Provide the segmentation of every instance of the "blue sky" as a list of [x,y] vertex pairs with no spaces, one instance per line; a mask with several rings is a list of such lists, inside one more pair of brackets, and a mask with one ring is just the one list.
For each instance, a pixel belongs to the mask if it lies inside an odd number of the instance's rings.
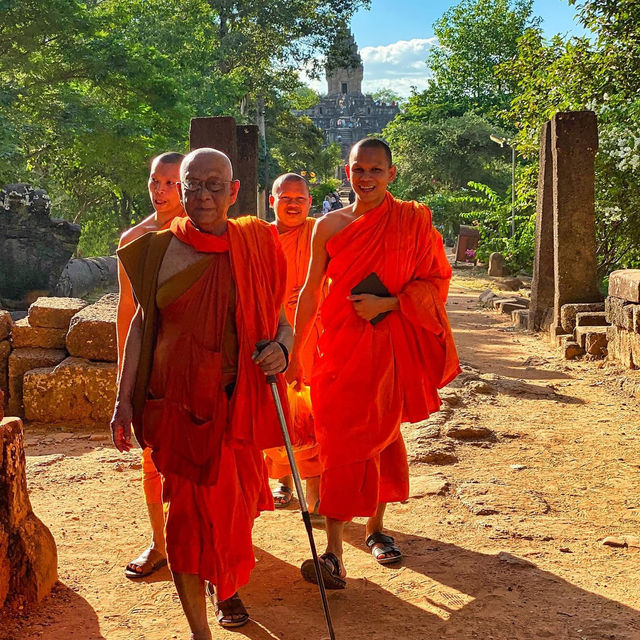
[[[386,86],[403,95],[409,95],[412,85],[421,89],[426,87],[428,71],[424,62],[434,42],[433,24],[448,8],[457,4],[459,0],[372,0],[370,11],[360,10],[352,20],[351,27],[363,59],[365,72],[363,90],[369,92]],[[534,14],[542,18],[542,26],[548,37],[555,34],[584,35],[584,31],[576,19],[576,8],[568,4],[567,0],[534,0]],[[308,83],[323,94],[326,90],[326,83],[322,80]]]

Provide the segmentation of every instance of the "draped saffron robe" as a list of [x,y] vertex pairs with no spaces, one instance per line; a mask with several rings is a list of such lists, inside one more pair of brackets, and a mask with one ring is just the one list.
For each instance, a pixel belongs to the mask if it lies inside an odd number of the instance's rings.
[[[136,304],[130,282],[120,264],[118,270],[119,293],[116,326],[118,357],[118,371],[121,372],[124,349],[131,322],[136,311]],[[150,448],[146,447],[142,452],[141,458],[142,466],[142,483],[146,504],[162,504],[162,479],[152,460]],[[126,239],[127,234],[126,232],[121,239],[119,249],[133,241]],[[139,233],[140,225],[129,231]],[[166,222],[161,229],[167,229],[170,223]],[[142,225],[148,224],[143,220]]]
[[[286,260],[286,275],[285,312],[288,321],[293,327],[300,292],[305,282],[311,255],[311,241],[316,219],[307,218],[302,224],[295,228],[280,234],[279,238]],[[290,387],[288,391],[294,425],[294,431],[298,432],[298,440],[304,442],[303,446],[294,447],[294,453],[299,472],[302,478],[319,476],[321,472],[317,445],[315,438],[308,390],[298,393]],[[264,451],[269,476],[275,480],[292,474],[285,448],[275,448]],[[319,318],[313,328],[302,354],[303,368],[305,375],[305,382],[309,382],[321,330]]]
[[[408,496],[408,467],[400,427],[402,421],[418,422],[441,407],[437,392],[461,371],[445,307],[451,273],[440,234],[433,228],[431,212],[424,204],[395,200],[388,192],[382,203],[355,220],[327,241],[329,293],[321,309],[323,332],[318,345],[319,353],[312,377],[311,392],[322,468],[320,512],[328,517],[345,521],[357,516],[373,516],[379,503],[405,500]],[[375,326],[360,318],[347,298],[353,288],[372,273],[376,273],[391,295],[398,298],[400,310],[391,312]]]
[[[164,478],[163,497],[168,504],[166,528],[167,557],[173,572],[195,574],[216,585],[218,597],[224,601],[246,582],[255,563],[251,539],[252,523],[261,510],[274,508],[261,449],[282,444],[281,430],[264,375],[250,358],[258,340],[274,338],[284,297],[284,257],[270,226],[253,217],[228,221],[228,250],[198,261],[157,287],[157,276],[172,235],[170,231],[148,234],[122,249],[119,254],[144,313],[141,355],[134,392],[134,427],[138,441],[151,447],[154,461]],[[277,377],[281,394],[285,387],[282,376]]]

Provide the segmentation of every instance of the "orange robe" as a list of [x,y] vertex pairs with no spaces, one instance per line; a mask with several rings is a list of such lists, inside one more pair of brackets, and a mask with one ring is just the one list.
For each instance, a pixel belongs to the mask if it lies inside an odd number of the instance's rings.
[[[121,371],[124,349],[131,322],[136,310],[136,303],[130,283],[122,266],[118,264],[118,274],[119,290],[117,324],[118,371]],[[143,491],[147,504],[162,504],[162,479],[152,460],[150,447],[142,450],[141,460],[142,464],[142,479]],[[129,243],[121,241],[120,247],[125,246]],[[162,228],[168,228],[167,224]]]
[[[279,235],[280,242],[285,255],[287,268],[285,303],[285,313],[288,321],[293,327],[300,292],[306,279],[311,253],[311,240],[315,219],[307,218],[304,223],[293,229]],[[303,479],[321,475],[321,468],[318,456],[318,447],[315,442],[302,447],[294,447],[294,453],[298,469]],[[291,474],[291,470],[285,448],[275,448],[264,451],[269,477],[279,479]],[[305,380],[308,384],[317,350],[317,344],[321,330],[319,320],[314,326],[302,355]],[[305,402],[306,395],[298,395],[290,388],[289,393],[290,404]],[[310,409],[307,415],[311,416]]]
[[[400,428],[401,421],[420,421],[441,407],[437,391],[461,371],[445,308],[451,272],[440,234],[433,228],[430,209],[418,203],[397,201],[388,193],[381,205],[361,216],[329,240],[326,247],[330,258],[327,273],[330,283],[329,293],[321,309],[323,329],[311,387],[316,430],[322,468],[320,513],[334,519],[346,521],[358,516],[373,516],[379,503],[405,500],[408,496],[408,465]],[[391,294],[399,299],[400,310],[392,312],[375,326],[361,319],[347,299],[352,289],[372,272],[376,273]]]
[[[155,464],[164,477],[163,498],[168,504],[166,528],[167,555],[172,572],[195,574],[216,585],[219,599],[228,598],[247,582],[255,562],[251,538],[252,523],[261,510],[274,508],[261,448],[282,444],[282,437],[270,391],[263,374],[250,358],[257,341],[275,336],[284,293],[283,255],[269,226],[253,217],[229,221],[229,252],[212,254],[157,287],[157,274],[172,236],[170,231],[148,234],[118,252],[144,313],[141,357],[134,392],[134,427],[139,443],[150,446]],[[277,377],[280,393],[286,388],[281,375]]]

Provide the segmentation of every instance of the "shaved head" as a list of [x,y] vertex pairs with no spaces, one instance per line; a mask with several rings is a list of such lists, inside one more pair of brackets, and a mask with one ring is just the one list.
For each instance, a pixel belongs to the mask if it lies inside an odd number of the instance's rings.
[[166,152],[154,157],[151,162],[152,166],[156,164],[181,164],[185,156],[181,153],[177,152]]
[[286,183],[290,181],[302,184],[305,188],[308,195],[309,189],[308,183],[306,179],[300,175],[295,173],[287,173],[280,176],[273,182],[272,189],[272,195],[277,195],[278,190]]
[[203,147],[195,150],[186,155],[182,161],[180,173],[181,179],[184,179],[191,165],[205,165],[215,167],[221,172],[221,177],[227,180],[233,180],[233,170],[231,162],[227,155],[220,151],[212,148]]
[[379,149],[383,151],[390,167],[393,166],[392,152],[388,144],[380,138],[370,137],[362,140],[357,143],[351,148],[349,156],[349,163],[351,163],[353,159],[357,154],[360,149],[373,148]]

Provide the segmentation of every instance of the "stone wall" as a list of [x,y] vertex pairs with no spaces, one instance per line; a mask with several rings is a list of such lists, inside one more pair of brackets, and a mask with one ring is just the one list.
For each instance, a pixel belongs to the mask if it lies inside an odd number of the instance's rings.
[[[117,351],[115,330],[117,294],[109,294],[90,306],[82,299],[45,297],[37,299],[31,306],[27,318],[5,327],[5,339],[0,338],[0,390],[3,383],[2,373],[5,372],[4,387],[8,392],[8,413],[37,422],[73,424],[107,427],[115,399],[117,367]],[[3,326],[4,312],[0,312],[0,337]],[[10,330],[11,342],[6,338]]]
[[608,347],[608,354],[609,358],[620,362],[630,369],[640,368],[640,270],[620,270],[612,273],[609,280],[609,295],[605,302],[605,309],[607,320],[611,326],[607,327]]

